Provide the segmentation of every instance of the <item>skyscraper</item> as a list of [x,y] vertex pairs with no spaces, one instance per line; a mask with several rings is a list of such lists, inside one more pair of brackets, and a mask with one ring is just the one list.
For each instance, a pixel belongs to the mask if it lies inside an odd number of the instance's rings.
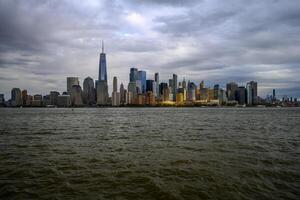
[[103,106],[107,105],[108,103],[109,96],[108,93],[108,86],[106,81],[97,81],[96,84],[97,100],[97,104]]
[[26,105],[27,97],[27,90],[22,90],[22,105],[25,106]]
[[141,82],[141,91],[139,91],[143,94],[147,93],[146,92],[146,71],[144,71],[140,70],[139,72],[138,70],[138,80],[142,81]]
[[117,92],[117,77],[113,77],[113,92]]
[[205,88],[205,84],[203,80],[202,80],[200,84],[200,89],[204,89]]
[[120,104],[120,93],[117,92],[117,77],[114,77],[113,80],[113,85],[112,100],[112,106],[119,106]]
[[272,97],[273,101],[276,101],[276,94],[275,89],[273,89],[273,93]]
[[50,105],[56,105],[57,107],[58,101],[58,96],[61,94],[59,92],[55,91],[50,91]]
[[108,103],[109,96],[108,94],[107,75],[106,56],[106,55],[104,52],[104,45],[102,40],[102,53],[100,53],[99,68],[99,72],[98,81],[96,82],[97,100],[97,104],[100,105],[107,105]]
[[246,93],[247,95],[246,88],[244,86],[240,86],[239,88],[238,86],[237,93],[237,99],[236,99],[240,105],[242,105],[246,104]]
[[173,74],[173,84],[172,88],[173,92],[172,91],[173,95],[173,101],[176,101],[177,85],[177,75],[175,74]]
[[96,96],[95,88],[94,86],[94,82],[92,78],[90,77],[88,77],[84,79],[83,86],[83,103],[87,105],[91,105],[95,104],[96,100],[95,96]]
[[153,88],[154,90],[153,85],[154,81],[152,80],[146,80],[146,92],[150,91],[153,92]]
[[130,68],[130,75],[129,76],[130,82],[136,82],[134,81],[138,80],[138,69],[136,68]]
[[98,81],[103,81],[107,82],[107,73],[106,58],[106,54],[104,52],[104,44],[102,40],[102,52],[100,53],[99,66],[99,72]]
[[191,81],[188,85],[188,89],[187,100],[190,101],[195,101],[196,99],[196,85],[192,82]]
[[82,98],[82,90],[80,86],[78,85],[74,85],[72,86],[71,95],[71,100],[72,106],[81,106],[83,105]]
[[252,105],[257,103],[257,82],[253,81],[249,81],[251,82],[248,82],[246,86],[247,92],[247,103],[248,105]]
[[130,104],[135,104],[137,96],[137,89],[136,82],[130,82],[128,85],[128,91],[127,95],[128,95],[127,99],[127,103]]
[[13,88],[11,92],[11,100],[12,106],[20,106],[22,105],[22,101],[21,90],[18,88]]
[[156,90],[155,94],[156,92],[156,96],[160,96],[159,85],[160,84],[159,81],[159,73],[157,73],[159,72],[155,73],[155,76]]
[[67,92],[70,96],[71,94],[72,86],[75,85],[79,85],[79,81],[78,77],[67,77]]
[[187,87],[186,82],[185,77],[182,82],[182,87],[183,89],[187,89]]
[[126,94],[123,83],[121,83],[120,88],[120,104],[123,105],[126,103]]
[[231,83],[227,83],[226,87],[227,97],[229,101],[233,101],[236,100],[236,95],[238,87],[238,85],[234,82],[229,82]]

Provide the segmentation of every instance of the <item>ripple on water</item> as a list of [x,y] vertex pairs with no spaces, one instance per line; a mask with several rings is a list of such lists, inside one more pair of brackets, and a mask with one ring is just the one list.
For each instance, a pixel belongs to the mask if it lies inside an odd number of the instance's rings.
[[298,199],[300,195],[299,185],[300,175],[299,170],[300,162],[299,143],[300,139],[299,130],[300,109],[273,109],[201,108],[101,108],[55,109],[1,109],[0,138],[0,199],[181,199]]

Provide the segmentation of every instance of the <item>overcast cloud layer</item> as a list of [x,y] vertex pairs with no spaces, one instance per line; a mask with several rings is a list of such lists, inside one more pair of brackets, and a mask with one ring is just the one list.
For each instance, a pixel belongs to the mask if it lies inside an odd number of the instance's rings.
[[127,85],[130,67],[137,67],[147,71],[147,78],[152,79],[155,72],[159,72],[162,80],[168,80],[174,73],[178,74],[180,81],[183,77],[194,81],[198,84],[200,80],[204,80],[210,85],[217,83],[223,85],[231,80],[243,85],[248,81],[255,80],[259,83],[259,95],[264,97],[275,87],[279,94],[300,97],[300,1],[274,0],[255,0],[249,1],[243,0],[169,0],[165,1],[155,0],[130,0],[126,1],[108,0],[87,0],[83,1],[77,0],[68,1],[56,0],[0,0],[0,93],[4,93],[9,97],[11,88],[16,87],[27,89],[31,94],[40,93],[45,94],[52,90],[61,92],[66,90],[66,76],[79,76],[81,84],[86,76],[97,79],[101,39],[105,40],[105,51],[107,55],[109,84],[111,85],[113,76],[117,76],[120,81]]

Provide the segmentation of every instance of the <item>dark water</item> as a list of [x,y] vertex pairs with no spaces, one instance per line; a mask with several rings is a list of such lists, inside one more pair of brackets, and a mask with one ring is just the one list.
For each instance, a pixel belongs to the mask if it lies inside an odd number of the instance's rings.
[[101,108],[79,109],[24,109],[0,109],[0,199],[300,199],[300,109],[294,108],[133,108]]

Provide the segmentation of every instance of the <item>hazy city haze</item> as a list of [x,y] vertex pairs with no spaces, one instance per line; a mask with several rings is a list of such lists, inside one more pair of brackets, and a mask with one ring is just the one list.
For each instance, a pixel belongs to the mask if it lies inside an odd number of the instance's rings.
[[98,65],[102,38],[105,43],[105,51],[107,55],[108,84],[111,90],[113,76],[117,76],[120,83],[128,84],[129,67],[138,67],[147,71],[147,77],[154,78],[154,73],[159,71],[161,80],[168,80],[174,73],[178,74],[178,81],[184,77],[197,82],[203,80],[213,83],[220,83],[223,88],[226,82],[235,81],[244,85],[249,80],[256,80],[260,86],[259,96],[264,96],[276,88],[278,95],[300,96],[300,64],[300,1],[273,0],[257,1],[241,1],[237,0],[225,1],[208,0],[172,1],[147,0],[143,1],[133,0],[123,1],[105,0],[101,1],[89,0],[84,1],[32,0],[21,1],[17,0],[12,1],[0,0],[0,93],[10,96],[11,88],[16,87],[24,88],[33,93],[46,93],[51,90],[66,91],[66,76],[79,76],[81,86],[85,77],[91,76],[94,80],[98,78]]

